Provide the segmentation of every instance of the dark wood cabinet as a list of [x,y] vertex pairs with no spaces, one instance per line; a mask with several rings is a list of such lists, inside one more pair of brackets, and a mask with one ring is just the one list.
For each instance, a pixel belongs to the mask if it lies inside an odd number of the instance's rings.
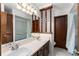
[[45,56],[48,56],[49,52],[49,43],[48,41],[46,45],[44,45],[43,50],[44,50],[43,53],[44,51],[43,55]]
[[0,19],[1,24],[0,22],[1,28],[1,40],[2,42],[0,43],[4,44],[10,42],[14,41],[13,40],[13,16],[14,15],[10,14],[4,12],[1,12],[1,21]]
[[43,46],[42,48],[38,50],[37,55],[38,56],[43,56]]
[[37,51],[34,55],[33,53],[33,56],[37,56]]
[[39,24],[40,24],[39,20],[33,20],[32,23],[32,32],[40,32],[40,28]]
[[32,55],[35,56],[48,56],[49,52],[49,41],[44,45],[34,54]]

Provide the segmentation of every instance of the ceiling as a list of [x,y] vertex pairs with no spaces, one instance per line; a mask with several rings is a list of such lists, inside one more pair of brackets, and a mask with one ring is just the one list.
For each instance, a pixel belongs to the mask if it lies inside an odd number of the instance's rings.
[[57,9],[68,9],[69,8],[74,4],[70,3],[50,3],[52,4],[48,3],[36,3],[33,5],[38,6],[36,7],[40,9],[45,6],[53,4],[52,5]]
[[73,4],[71,3],[54,3],[53,5],[56,9],[65,10],[70,9],[71,8]]
[[[46,7],[50,5],[53,5],[56,10],[58,9],[59,10],[65,10],[69,8],[74,4],[71,3],[30,3],[35,7],[37,8],[35,9],[40,9]],[[12,8],[13,3],[11,6]],[[8,4],[9,6],[11,5],[9,4]],[[6,5],[7,5],[7,4],[6,3]]]
[[33,3],[36,7],[40,9],[45,6],[49,5],[51,3]]
[[[58,12],[62,11],[63,12],[68,12],[66,13],[70,12],[70,11],[74,4],[72,3],[30,3],[32,7],[36,9],[38,13],[39,15],[40,13],[39,14],[39,9],[40,9],[44,8],[50,5],[53,5],[54,9],[54,12]],[[15,8],[16,10],[16,6],[15,3],[10,3],[12,4],[7,3],[9,4],[6,3],[5,5],[11,7],[11,8]],[[76,8],[75,7],[75,9],[76,9]]]

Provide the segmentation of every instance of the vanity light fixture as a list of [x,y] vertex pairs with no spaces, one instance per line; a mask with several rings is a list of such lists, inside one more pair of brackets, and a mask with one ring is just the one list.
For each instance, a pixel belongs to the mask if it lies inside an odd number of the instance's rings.
[[35,9],[31,8],[31,12],[34,12],[34,10]]
[[37,10],[34,10],[35,15],[37,15]]
[[22,3],[22,5],[25,9],[27,7],[25,6],[29,6],[25,3]]
[[37,16],[37,10],[36,10],[33,8],[32,7],[30,4],[22,3],[18,3],[16,4],[18,9],[23,11],[27,13],[28,14],[32,15],[33,14]]
[[22,10],[21,9],[21,6],[18,4],[16,4],[18,9]]
[[26,11],[24,8],[21,10],[25,12]]
[[29,11],[27,9],[26,13],[29,14]]

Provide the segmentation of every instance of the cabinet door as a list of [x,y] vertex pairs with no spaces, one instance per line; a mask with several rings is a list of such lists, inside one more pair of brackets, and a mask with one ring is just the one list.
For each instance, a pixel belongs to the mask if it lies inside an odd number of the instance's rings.
[[35,54],[32,55],[34,56],[48,56],[49,52],[49,40],[45,45],[38,50]]
[[43,56],[43,46],[39,51],[38,49],[37,56]]
[[7,42],[12,42],[13,40],[13,16],[10,14],[4,13],[6,12],[1,12],[1,33],[2,39],[1,37],[2,43],[2,44],[9,43]]
[[13,40],[13,15],[11,14],[7,14],[7,24],[6,29],[7,27],[6,32],[8,42],[12,42]]
[[1,38],[2,42],[3,45],[6,41],[7,43],[7,39],[6,30],[6,23],[7,25],[6,21],[7,23],[6,17],[7,19],[7,14],[3,12],[1,12],[1,33],[2,39]]
[[39,23],[40,25],[39,20],[34,21],[36,22],[36,32],[40,32],[40,28]]
[[32,32],[40,32],[39,20],[33,20],[32,23]]
[[37,51],[34,55],[33,53],[33,56],[37,56]]
[[49,42],[48,42],[44,45],[43,50],[43,54],[44,56],[48,56],[49,52]]

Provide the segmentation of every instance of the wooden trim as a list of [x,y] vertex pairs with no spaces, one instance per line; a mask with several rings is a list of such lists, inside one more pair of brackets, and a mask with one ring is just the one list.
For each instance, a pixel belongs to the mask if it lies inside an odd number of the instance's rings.
[[47,32],[47,10],[45,10],[45,32]]
[[41,11],[53,8],[52,4],[51,6],[46,7],[39,10]]
[[53,18],[58,17],[67,16],[67,14],[64,15],[56,16]]

